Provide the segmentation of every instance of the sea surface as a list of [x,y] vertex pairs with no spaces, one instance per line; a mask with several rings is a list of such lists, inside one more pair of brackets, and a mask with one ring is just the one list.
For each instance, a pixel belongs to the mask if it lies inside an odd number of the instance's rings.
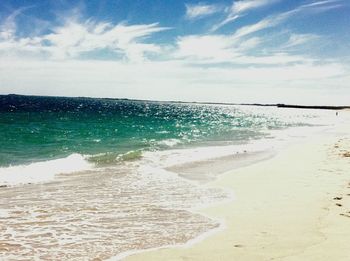
[[72,98],[7,95],[0,98],[0,259],[13,260],[102,260],[134,251],[186,243],[204,234],[221,228],[221,222],[199,214],[197,210],[204,206],[233,199],[233,193],[208,185],[218,172],[223,172],[233,167],[235,163],[243,158],[255,160],[263,159],[266,151],[270,153],[286,140],[308,136],[311,130],[331,125],[334,118],[333,112],[326,111],[283,109],[267,107],[144,101],[116,99]]

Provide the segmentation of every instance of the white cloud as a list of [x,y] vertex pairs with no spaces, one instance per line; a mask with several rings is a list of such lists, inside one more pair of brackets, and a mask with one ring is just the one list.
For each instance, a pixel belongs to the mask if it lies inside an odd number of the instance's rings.
[[[316,2],[310,4],[302,5],[292,10],[269,16],[257,22],[258,23],[243,26],[236,30],[232,37],[238,39],[257,32],[270,28],[277,26],[299,13],[316,10],[321,7],[324,7],[325,4],[327,8],[339,7],[336,5],[327,5],[338,2],[338,0],[329,0],[327,1]],[[291,41],[295,41],[289,43],[293,44],[297,44],[297,42],[304,42],[316,39],[316,35],[306,34],[302,35],[298,35],[292,36]],[[251,6],[247,4],[247,7],[243,6],[239,8],[237,6],[237,10],[245,10],[249,7],[253,8],[256,5],[251,4]],[[263,0],[260,4],[264,4]]]
[[[202,62],[206,63],[217,63],[222,62],[237,63],[242,62],[243,64],[252,63],[254,64],[252,56],[248,58],[246,53],[250,50],[257,47],[262,42],[261,38],[255,37],[249,37],[250,35],[262,30],[273,27],[279,24],[288,17],[283,13],[283,14],[268,17],[254,24],[243,26],[237,30],[232,35],[226,34],[194,35],[179,37],[176,43],[177,50],[176,48],[174,55],[177,58],[186,58],[188,61],[192,59],[194,63]],[[272,60],[280,60],[274,56],[269,59],[265,58],[257,58],[256,63],[260,64],[264,61],[269,61],[268,64],[270,64]],[[289,56],[286,62],[291,60]]]
[[211,15],[220,11],[222,9],[217,5],[211,4],[211,5],[200,3],[198,4],[186,4],[186,13],[185,17],[188,19],[192,20],[194,19],[198,19]]
[[306,4],[301,5],[294,9],[286,12],[283,14],[287,17],[290,17],[297,14],[302,13],[320,12],[324,12],[335,8],[339,8],[343,6],[340,4],[338,4],[344,0],[325,0],[323,1],[316,1]]
[[165,30],[168,28],[159,27],[158,24],[138,25],[130,25],[120,24],[114,25],[107,23],[94,23],[90,22],[82,23],[71,22],[62,27],[55,28],[54,33],[44,36],[42,40],[46,40],[51,44],[46,49],[50,51],[54,56],[59,58],[74,57],[82,53],[102,49],[107,49],[111,51],[124,54],[132,61],[142,59],[145,52],[159,52],[160,47],[154,44],[150,44],[142,43],[142,39],[149,36],[154,33]]
[[15,20],[18,15],[22,13],[25,8],[22,8],[12,12],[12,14],[8,16],[0,26],[0,41],[3,40],[7,40],[13,38],[15,34],[16,30],[16,22]]
[[216,31],[217,30],[223,26],[237,19],[246,12],[255,9],[265,6],[270,5],[280,0],[241,0],[239,1],[234,1],[231,6],[228,10],[228,14],[227,16],[224,20],[217,24],[212,27],[212,31]]
[[192,35],[190,36],[180,37],[177,42],[177,49],[174,54],[176,58],[177,57],[188,58],[196,60],[210,60],[211,62],[226,61],[232,59],[235,55],[232,49],[233,43],[230,38],[224,35]]
[[313,34],[291,34],[288,41],[283,47],[285,48],[289,48],[294,47],[298,45],[302,45],[321,38],[320,37],[320,36]]
[[[270,19],[263,20],[256,24],[243,27],[235,32],[233,35],[225,35],[221,34],[211,35],[191,35],[178,38],[176,48],[173,54],[176,59],[181,59],[185,61],[189,64],[204,65],[215,65],[222,63],[238,66],[257,65],[264,65],[268,66],[272,65],[301,64],[314,62],[314,59],[309,58],[302,55],[292,55],[285,52],[276,52],[273,47],[270,51],[266,47],[259,51],[258,46],[264,42],[264,38],[260,37],[246,37],[255,32],[276,24],[278,19],[274,20]],[[287,44],[296,44],[311,38],[311,35],[292,35]]]
[[[238,19],[248,11],[256,9],[273,4],[281,0],[241,0],[239,1],[234,1],[229,9],[227,17],[222,21],[212,27],[211,31],[215,31],[225,25]],[[285,19],[295,14],[308,11],[317,11],[321,12],[330,10],[336,8],[342,7],[340,3],[344,0],[324,0],[322,1],[316,1],[306,4],[301,5],[294,9],[293,10],[271,16],[277,18],[281,19]]]
[[289,65],[268,67],[224,68],[215,67],[211,68],[193,67],[180,62],[145,62],[141,64],[129,64],[112,61],[50,61],[42,62],[36,61],[10,60],[0,64],[1,93],[18,93],[50,95],[109,97],[120,97],[165,100],[255,102],[296,102],[307,99],[299,94],[311,89],[312,96],[308,96],[309,102],[330,104],[345,101],[348,96],[345,95],[347,83],[339,81],[337,88],[340,94],[337,100],[332,101],[323,96],[325,88],[330,88],[329,84],[345,73],[349,79],[348,68],[338,64],[312,65],[314,64]]
[[239,14],[249,10],[254,9],[267,5],[271,4],[274,2],[276,2],[276,0],[242,0],[240,1],[234,1],[231,7],[231,13],[235,14]]
[[52,33],[47,34],[34,37],[24,37],[20,38],[16,36],[15,24],[7,22],[14,20],[10,17],[6,21],[1,28],[0,35],[0,52],[6,53],[21,54],[26,53],[30,55],[34,53],[44,55],[48,55],[52,58],[59,59],[75,58],[84,53],[99,50],[106,50],[120,54],[133,61],[143,60],[146,52],[160,52],[160,46],[150,43],[145,43],[144,39],[155,33],[169,29],[170,28],[160,27],[157,23],[136,25],[119,24],[115,25],[103,22],[95,22],[88,20],[84,22],[77,21],[73,18],[66,21],[64,25],[53,27]]
[[233,63],[242,65],[246,64],[261,65],[267,65],[282,66],[288,64],[305,64],[313,62],[313,60],[300,55],[292,55],[285,53],[278,53],[274,54],[257,56],[240,56],[234,59]]
[[232,37],[238,39],[243,37],[257,32],[265,29],[273,27],[281,23],[285,18],[285,16],[283,15],[279,15],[277,16],[272,16],[264,19],[254,24],[244,26],[240,28],[234,33]]
[[306,4],[302,5],[301,8],[305,8],[314,7],[323,6],[327,5],[341,2],[343,0],[324,0],[322,1],[316,1]]
[[195,64],[197,65],[201,64],[206,65],[224,63],[239,65],[252,64],[273,64],[282,63],[280,64],[299,61],[306,61],[306,58],[288,56],[287,54],[276,54],[269,56],[259,56],[261,57],[247,55],[250,51],[258,46],[263,41],[257,37],[252,37],[244,40],[225,35],[192,35],[178,38],[176,48],[172,55],[177,59],[181,59],[190,64]]
[[279,66],[290,64],[304,64],[313,62],[315,60],[299,55],[291,55],[287,53],[277,53],[254,55],[249,55],[249,50],[256,47],[262,41],[258,38],[251,38],[246,41],[234,42],[232,38],[218,35],[213,36],[190,36],[179,39],[178,48],[174,54],[175,58],[179,58],[188,64],[203,65],[207,66],[210,65],[214,65],[222,63],[229,65],[240,66],[255,65],[272,66],[270,65]]

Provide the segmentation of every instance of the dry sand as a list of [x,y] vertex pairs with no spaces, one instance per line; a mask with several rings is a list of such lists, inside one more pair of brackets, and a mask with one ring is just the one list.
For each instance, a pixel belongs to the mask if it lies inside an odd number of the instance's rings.
[[321,135],[290,146],[271,159],[225,173],[209,185],[233,189],[235,196],[235,201],[218,205],[201,210],[202,213],[216,219],[223,220],[225,228],[195,244],[179,247],[159,249],[130,256],[125,259],[129,261],[140,260],[201,260],[247,260],[251,261],[268,260],[350,260],[350,126],[341,125]]

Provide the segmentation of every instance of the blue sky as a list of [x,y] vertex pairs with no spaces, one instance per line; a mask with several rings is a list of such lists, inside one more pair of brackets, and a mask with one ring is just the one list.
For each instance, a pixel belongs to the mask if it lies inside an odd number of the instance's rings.
[[1,0],[0,5],[0,94],[10,93],[75,96],[111,97],[168,100],[234,102],[278,102],[308,104],[348,104],[350,100],[350,0],[250,0],[231,1],[129,0],[74,1],[62,0],[57,1]]

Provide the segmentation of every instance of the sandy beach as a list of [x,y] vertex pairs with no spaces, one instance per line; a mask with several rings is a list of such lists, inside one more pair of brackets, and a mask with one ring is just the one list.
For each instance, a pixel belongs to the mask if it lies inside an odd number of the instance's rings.
[[350,230],[350,126],[343,123],[331,129],[307,139],[302,140],[282,150],[274,157],[267,160],[226,172],[208,185],[233,190],[235,199],[233,201],[200,210],[201,213],[218,220],[222,220],[224,224],[222,229],[198,242],[171,248],[164,248],[136,254],[124,258],[129,261],[142,260],[268,260],[349,260],[350,256],[349,240]]

